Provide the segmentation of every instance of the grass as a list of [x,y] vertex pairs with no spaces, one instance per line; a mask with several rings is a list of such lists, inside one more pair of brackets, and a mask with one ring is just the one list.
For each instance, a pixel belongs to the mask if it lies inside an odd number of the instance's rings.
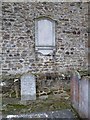
[[5,106],[7,107],[4,107],[2,113],[5,114],[17,114],[28,113],[37,112],[52,111],[66,109],[70,109],[71,108],[70,105],[70,101],[69,100],[65,100],[62,98],[63,99],[55,98],[55,96],[49,96],[46,100],[42,100],[38,99],[37,100],[33,102],[34,101],[28,101],[28,103],[26,105],[14,103],[15,104],[12,103],[11,105],[10,103]]

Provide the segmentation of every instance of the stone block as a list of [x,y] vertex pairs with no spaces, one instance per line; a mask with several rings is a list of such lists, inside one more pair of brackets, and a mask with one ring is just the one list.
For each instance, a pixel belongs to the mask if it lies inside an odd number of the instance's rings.
[[36,100],[36,85],[35,76],[31,74],[27,73],[28,74],[24,74],[21,78],[21,101],[32,100]]

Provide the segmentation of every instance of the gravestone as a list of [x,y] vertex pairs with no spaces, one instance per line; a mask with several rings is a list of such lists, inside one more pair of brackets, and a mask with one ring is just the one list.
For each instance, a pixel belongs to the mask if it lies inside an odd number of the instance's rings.
[[36,100],[36,85],[35,76],[29,73],[25,74],[21,77],[21,101],[32,100]]

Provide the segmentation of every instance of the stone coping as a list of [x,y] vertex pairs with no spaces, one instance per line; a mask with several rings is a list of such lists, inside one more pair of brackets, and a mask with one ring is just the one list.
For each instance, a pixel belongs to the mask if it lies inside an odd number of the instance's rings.
[[90,2],[90,0],[0,0],[3,2]]

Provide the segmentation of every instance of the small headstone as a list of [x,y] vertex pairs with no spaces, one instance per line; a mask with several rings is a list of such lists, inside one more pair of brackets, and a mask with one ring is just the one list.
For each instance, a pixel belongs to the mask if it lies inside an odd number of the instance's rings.
[[35,76],[29,73],[25,74],[21,77],[21,101],[32,100],[36,100],[36,85]]

